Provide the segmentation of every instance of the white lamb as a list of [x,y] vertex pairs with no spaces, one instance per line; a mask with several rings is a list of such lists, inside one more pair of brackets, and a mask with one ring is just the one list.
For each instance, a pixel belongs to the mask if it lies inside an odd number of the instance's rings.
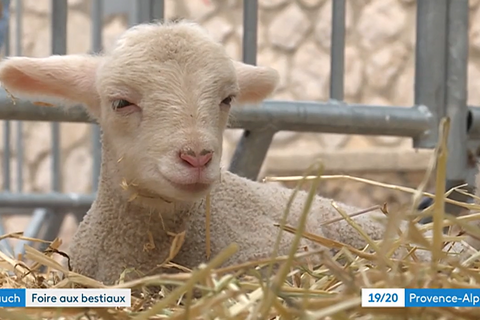
[[[231,104],[257,103],[269,96],[276,88],[278,73],[270,68],[247,65],[230,59],[223,47],[196,24],[182,21],[175,23],[138,25],[128,30],[118,41],[112,52],[102,56],[72,55],[41,58],[11,57],[0,64],[0,80],[8,92],[21,97],[52,99],[69,105],[81,102],[98,122],[103,130],[102,162],[98,196],[74,235],[70,253],[74,270],[108,284],[114,283],[126,268],[135,269],[127,278],[159,272],[159,267],[169,256],[172,243],[180,239],[174,236],[186,231],[184,244],[173,261],[191,269],[205,261],[205,196],[211,191],[211,256],[215,255],[232,242],[239,244],[239,252],[228,261],[226,265],[270,256],[278,231],[274,224],[280,222],[292,190],[281,187],[248,180],[221,169],[222,140]],[[307,231],[362,249],[366,244],[365,239],[345,221],[322,226],[323,222],[341,216],[331,205],[331,200],[316,196],[306,226]],[[384,215],[378,211],[353,218],[375,241],[383,238],[384,225],[371,217]],[[287,224],[296,227],[308,193],[300,192],[293,203]],[[284,233],[279,253],[287,254],[293,238],[291,234]],[[320,247],[314,243],[303,239],[302,245],[314,250]],[[353,213],[360,209],[341,205],[346,212]]]

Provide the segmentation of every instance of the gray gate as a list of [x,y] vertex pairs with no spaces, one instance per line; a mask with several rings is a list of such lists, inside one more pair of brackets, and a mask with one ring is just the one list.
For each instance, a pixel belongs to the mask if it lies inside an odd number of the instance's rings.
[[[477,148],[480,137],[480,108],[467,106],[468,19],[469,11],[469,0],[417,0],[416,60],[415,71],[414,105],[410,107],[396,106],[352,105],[343,102],[344,90],[345,13],[346,7],[345,0],[333,0],[332,11],[331,58],[330,100],[322,103],[294,101],[265,101],[260,108],[247,106],[238,113],[233,128],[242,128],[244,132],[233,157],[230,170],[251,179],[256,179],[274,134],[280,130],[313,132],[410,137],[414,148],[434,148],[437,141],[439,120],[446,115],[452,119],[449,142],[448,185],[464,183],[470,173],[467,163],[467,148]],[[88,116],[80,106],[66,113],[59,107],[45,108],[20,100],[13,104],[5,92],[0,91],[0,119],[4,119],[3,191],[0,195],[0,213],[2,208],[22,209],[21,213],[34,214],[24,235],[52,240],[57,236],[66,211],[74,212],[80,220],[95,198],[95,194],[62,194],[59,189],[60,169],[59,122],[89,122]],[[46,194],[28,194],[22,192],[22,154],[20,154],[17,177],[18,191],[11,190],[10,163],[10,155],[11,121],[19,121],[17,128],[21,133],[21,121],[51,121],[53,158],[52,165],[52,191]],[[164,17],[164,2],[160,0],[113,1],[93,0],[92,5],[92,52],[101,51],[102,37],[102,20],[105,10],[113,10],[119,6],[129,6],[131,25]],[[250,64],[256,64],[257,48],[257,0],[244,0],[243,31],[243,60]],[[51,0],[52,10],[52,54],[66,54],[67,0]],[[92,143],[94,162],[92,182],[96,191],[100,165],[100,133],[97,125],[92,123],[93,137]],[[16,16],[17,37],[21,39],[21,0],[17,0]],[[0,28],[7,27],[9,0],[2,0],[4,7]],[[10,40],[0,33],[6,56],[10,54]],[[12,252],[12,248],[1,242],[3,252]],[[22,139],[17,139],[17,151],[22,152]],[[16,254],[23,252],[23,242],[15,250]],[[0,233],[6,233],[0,223]],[[20,54],[20,47],[14,51]]]

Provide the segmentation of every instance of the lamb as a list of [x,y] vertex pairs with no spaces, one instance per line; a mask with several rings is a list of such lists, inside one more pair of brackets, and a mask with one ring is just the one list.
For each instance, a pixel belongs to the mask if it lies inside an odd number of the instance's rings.
[[[69,251],[73,270],[107,284],[114,284],[128,268],[127,280],[162,271],[162,263],[169,260],[191,269],[205,261],[205,225],[206,195],[211,193],[211,257],[233,242],[238,244],[239,252],[224,264],[228,265],[270,256],[278,231],[274,224],[279,223],[292,191],[283,187],[247,180],[220,168],[223,133],[226,128],[231,105],[262,102],[275,90],[279,76],[275,70],[267,67],[249,65],[231,59],[221,45],[215,41],[197,24],[185,21],[135,25],[122,35],[110,53],[97,56],[83,55],[52,56],[43,58],[11,57],[0,63],[0,80],[7,91],[16,96],[71,105],[82,104],[102,128],[102,161],[97,198],[76,231]],[[366,245],[364,238],[345,221],[322,226],[323,222],[340,216],[327,199],[317,196],[310,211],[306,231],[327,237],[361,249]],[[355,217],[355,221],[375,240],[382,239],[385,225],[374,217],[383,217],[383,213],[377,211]],[[295,228],[305,203],[307,192],[300,192],[293,202],[287,223]],[[292,235],[284,233],[278,253],[286,255],[292,242]],[[301,245],[315,251],[321,246],[303,239]],[[351,213],[359,209],[340,204],[345,211]],[[459,252],[463,249],[458,245],[455,250]]]

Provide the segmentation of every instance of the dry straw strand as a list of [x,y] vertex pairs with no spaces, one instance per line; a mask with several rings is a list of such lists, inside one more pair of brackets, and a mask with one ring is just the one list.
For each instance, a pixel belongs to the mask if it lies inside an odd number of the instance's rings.
[[449,117],[445,119],[441,119],[439,137],[439,143],[437,148],[438,152],[437,159],[436,184],[436,196],[434,204],[433,221],[433,245],[432,267],[435,267],[441,257],[443,242],[443,221],[445,202],[445,194],[444,196],[446,174],[447,156],[448,151],[447,146],[448,135],[450,126],[450,122]]
[[207,260],[209,259],[211,254],[210,241],[210,229],[211,209],[211,196],[209,192],[206,197],[206,240],[205,238],[206,244],[206,256]]

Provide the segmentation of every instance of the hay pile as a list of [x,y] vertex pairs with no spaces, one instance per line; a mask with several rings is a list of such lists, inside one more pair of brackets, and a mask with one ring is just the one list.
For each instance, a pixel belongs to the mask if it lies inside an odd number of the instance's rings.
[[[479,206],[472,204],[455,202],[446,198],[448,194],[444,194],[446,159],[446,142],[449,120],[442,122],[442,135],[424,182],[417,190],[374,182],[363,179],[341,176],[270,178],[265,180],[300,180],[299,189],[302,181],[313,180],[310,201],[322,179],[351,179],[412,194],[413,205],[399,212],[388,212],[388,206],[382,207],[388,221],[388,234],[397,232],[398,219],[417,220],[421,217],[413,210],[422,195],[436,198],[435,205],[421,214],[433,214],[434,222],[420,227],[412,225],[396,242],[390,239],[380,242],[371,241],[349,218],[362,213],[347,213],[339,211],[339,219],[346,219],[367,239],[368,248],[352,248],[340,243],[311,234],[305,234],[301,223],[297,229],[293,226],[278,225],[279,231],[296,233],[296,239],[288,256],[225,268],[218,268],[237,248],[234,243],[207,264],[195,270],[177,274],[163,274],[128,282],[121,282],[114,288],[134,288],[143,290],[142,298],[132,297],[132,308],[93,309],[67,308],[62,310],[48,309],[0,309],[0,319],[37,319],[41,317],[72,319],[220,319],[431,319],[480,319],[479,308],[361,308],[361,287],[466,288],[480,288],[480,272],[474,261],[480,254],[473,253],[472,259],[461,264],[453,254],[444,264],[436,262],[442,257],[441,248],[454,241],[462,241],[465,237],[458,234],[446,235],[441,232],[445,225],[455,225],[465,232],[480,236],[480,230],[468,225],[468,221],[480,219]],[[57,249],[62,241],[54,240],[46,252],[40,252],[32,247],[26,247],[26,256],[14,259],[0,253],[0,283],[3,288],[60,288],[78,287],[104,288],[101,283],[72,272],[54,260],[51,255],[62,254]],[[324,258],[322,266],[300,265],[294,263],[298,241],[302,235],[320,243],[326,247],[339,249],[338,255],[332,256],[325,252],[306,252],[301,255],[321,254]],[[400,246],[409,246],[413,256],[415,249],[429,250],[434,254],[432,263],[422,263],[411,260],[393,260],[389,254]],[[448,216],[444,219],[443,205],[446,201],[455,203],[473,211],[470,215],[456,218]],[[272,260],[281,261],[281,269],[269,278],[260,278],[259,267],[268,269]],[[436,175],[436,195],[423,192],[426,183],[434,171]],[[159,292],[150,292],[147,285],[156,285],[163,289]],[[434,229],[433,237],[429,239],[422,234],[427,229]],[[190,294],[195,287],[202,295],[196,299]],[[40,266],[47,266],[47,272],[39,273]],[[24,239],[20,234],[3,236]],[[33,261],[28,266],[20,260]],[[367,249],[373,249],[375,253],[367,253]],[[305,213],[310,205],[307,201]]]

